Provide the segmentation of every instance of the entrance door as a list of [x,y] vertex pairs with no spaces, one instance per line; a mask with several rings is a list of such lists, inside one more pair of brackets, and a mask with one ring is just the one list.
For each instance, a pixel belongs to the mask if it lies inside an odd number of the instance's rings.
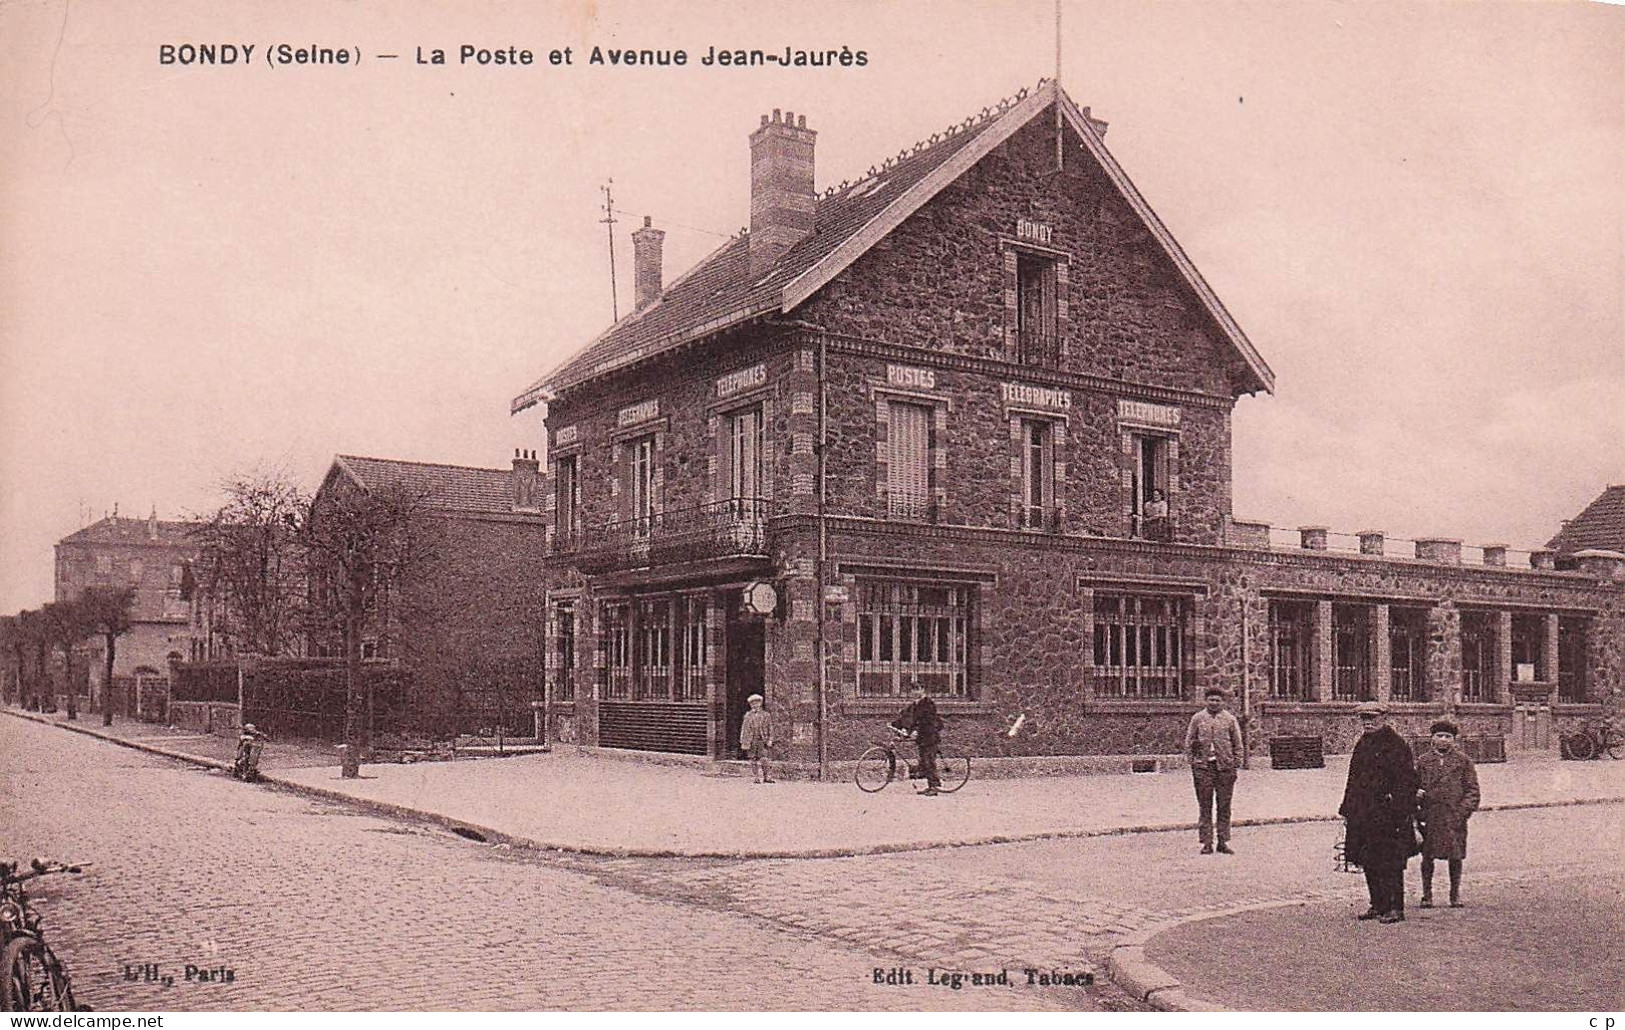
[[765,623],[759,619],[734,617],[727,624],[725,732],[722,757],[733,757],[739,753],[739,733],[744,714],[748,709],[747,699],[751,694],[764,693],[765,653]]

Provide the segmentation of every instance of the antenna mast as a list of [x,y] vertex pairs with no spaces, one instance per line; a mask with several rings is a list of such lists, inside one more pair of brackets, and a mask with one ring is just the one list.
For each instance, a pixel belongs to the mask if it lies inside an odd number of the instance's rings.
[[605,198],[605,203],[602,208],[607,216],[599,221],[607,226],[609,256],[611,277],[612,307],[612,320],[618,323],[618,295],[613,240],[613,227],[616,222],[614,215],[613,200],[611,189],[613,182],[611,177],[602,188]]
[[1061,78],[1062,65],[1061,0],[1055,0],[1055,71],[1054,80],[1055,102],[1055,152],[1058,172],[1064,167],[1063,132]]

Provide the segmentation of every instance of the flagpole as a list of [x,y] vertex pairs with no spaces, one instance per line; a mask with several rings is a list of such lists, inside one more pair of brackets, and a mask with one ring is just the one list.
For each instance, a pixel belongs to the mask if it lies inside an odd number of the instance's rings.
[[1058,171],[1064,167],[1063,129],[1061,102],[1062,41],[1061,32],[1061,0],[1055,0],[1055,72],[1054,81],[1055,103],[1055,151]]

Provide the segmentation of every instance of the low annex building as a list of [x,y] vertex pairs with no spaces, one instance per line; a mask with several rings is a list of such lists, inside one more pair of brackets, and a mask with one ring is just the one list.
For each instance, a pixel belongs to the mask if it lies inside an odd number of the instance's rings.
[[953,748],[984,756],[1177,754],[1188,715],[1210,685],[1232,691],[1255,751],[1276,735],[1315,734],[1333,751],[1351,747],[1360,700],[1385,699],[1409,733],[1450,712],[1468,735],[1501,735],[1509,746],[1549,746],[1551,727],[1619,703],[1625,558],[1591,555],[1562,572],[1546,551],[1512,561],[1506,548],[1438,539],[1399,543],[1371,530],[1347,547],[1325,528],[1305,527],[1288,547],[1231,511],[1231,413],[1240,398],[1273,390],[1275,375],[1105,146],[1106,125],[1046,81],[888,158],[857,181],[814,191],[815,133],[804,116],[774,111],[750,134],[751,228],[664,286],[661,232],[648,220],[635,233],[636,309],[513,400],[513,412],[547,404],[547,692],[559,736],[592,745],[731,756],[748,694],[765,694],[783,757],[807,764],[854,759],[919,685],[936,696]]

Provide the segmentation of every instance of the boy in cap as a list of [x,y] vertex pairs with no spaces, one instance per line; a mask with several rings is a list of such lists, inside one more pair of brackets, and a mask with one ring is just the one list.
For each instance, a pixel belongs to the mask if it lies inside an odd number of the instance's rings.
[[1423,844],[1421,868],[1423,889],[1419,907],[1433,908],[1432,887],[1435,859],[1447,860],[1450,885],[1449,906],[1460,908],[1460,883],[1466,847],[1468,818],[1479,807],[1480,793],[1474,763],[1456,744],[1459,731],[1454,723],[1441,719],[1430,726],[1433,748],[1417,760],[1418,789],[1417,794]]
[[747,700],[749,711],[744,715],[740,731],[740,748],[752,763],[753,780],[757,783],[775,783],[769,774],[768,751],[772,743],[772,728],[770,714],[765,710],[763,695],[753,693]]

